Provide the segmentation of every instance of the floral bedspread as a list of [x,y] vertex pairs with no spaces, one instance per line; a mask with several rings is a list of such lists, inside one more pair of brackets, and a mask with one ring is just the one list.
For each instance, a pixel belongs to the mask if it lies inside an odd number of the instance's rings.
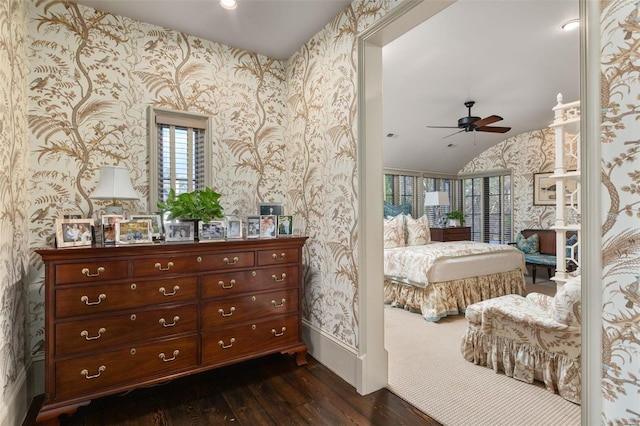
[[420,283],[427,286],[429,271],[436,262],[451,258],[458,258],[493,252],[518,251],[515,247],[502,244],[492,244],[469,241],[457,241],[453,242],[432,242],[426,245],[397,247],[384,250],[384,272],[385,276],[401,281],[412,283]]

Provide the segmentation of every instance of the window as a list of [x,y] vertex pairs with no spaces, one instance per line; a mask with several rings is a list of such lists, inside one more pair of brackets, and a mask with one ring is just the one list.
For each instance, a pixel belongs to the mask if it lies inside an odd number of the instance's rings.
[[150,171],[150,193],[149,200],[150,210],[154,209],[158,202],[165,202],[170,189],[174,189],[177,194],[205,188],[212,182],[210,169],[211,145],[207,137],[210,127],[210,118],[202,115],[150,108],[149,123],[150,147],[149,145]]
[[464,210],[466,217],[466,222],[471,228],[472,240],[493,243],[508,243],[512,241],[512,223],[511,176],[509,172],[504,174],[463,179],[464,201]]
[[439,212],[440,217],[444,217],[445,213],[452,211],[452,206],[455,206],[455,198],[453,189],[453,185],[454,180],[447,178],[442,178],[426,177],[423,179],[424,187],[424,192],[445,192],[449,194],[450,206],[423,206],[424,212],[429,218],[430,226],[439,226],[437,218]]
[[385,200],[392,205],[399,205],[407,203],[411,204],[411,213],[415,215],[418,212],[417,207],[417,203],[415,195],[418,192],[416,186],[418,181],[418,177],[413,175],[393,174],[384,174],[385,194]]

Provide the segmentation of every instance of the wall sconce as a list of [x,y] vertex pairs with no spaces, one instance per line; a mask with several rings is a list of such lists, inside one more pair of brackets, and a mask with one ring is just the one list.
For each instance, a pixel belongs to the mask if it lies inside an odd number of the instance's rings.
[[98,184],[93,192],[90,196],[91,199],[95,199],[112,200],[112,204],[104,207],[104,213],[122,215],[124,211],[123,207],[116,202],[116,200],[138,200],[140,197],[133,187],[131,181],[128,170],[124,167],[112,166],[103,166]]
[[450,204],[449,196],[447,192],[429,192],[425,193],[425,199],[424,206],[434,206],[437,226],[443,228],[446,217],[441,215],[440,206],[449,206]]

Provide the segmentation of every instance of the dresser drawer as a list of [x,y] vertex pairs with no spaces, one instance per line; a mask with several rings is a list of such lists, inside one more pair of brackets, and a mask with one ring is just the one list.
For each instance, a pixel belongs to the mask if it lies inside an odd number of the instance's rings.
[[125,259],[120,261],[93,262],[66,264],[58,264],[55,266],[56,280],[56,284],[79,283],[84,283],[101,282],[109,280],[125,279],[128,275],[128,263]]
[[298,257],[299,251],[295,248],[285,248],[283,249],[262,250],[258,251],[258,266],[264,266],[289,263],[297,263],[299,256]]
[[242,293],[273,289],[279,289],[298,286],[298,265],[294,265],[246,271],[242,271],[207,275],[202,277],[202,298],[206,298],[238,295]]
[[227,252],[203,255],[200,269],[201,271],[212,270],[227,270],[231,269],[252,267],[256,265],[254,251],[241,251],[239,252]]
[[197,277],[188,277],[184,278],[148,281],[138,281],[131,283],[110,284],[72,287],[55,290],[55,309],[57,317],[68,317],[78,315],[94,314],[114,310],[135,308],[154,304],[195,300],[197,295]]
[[192,273],[199,270],[202,262],[202,256],[190,255],[192,256],[157,256],[148,258],[134,259],[133,264],[133,277],[160,277],[177,273]]
[[257,294],[231,298],[226,298],[213,301],[203,304],[202,313],[202,327],[203,329],[266,317],[292,313],[298,311],[298,293],[297,289],[290,289],[281,291]]
[[54,400],[72,396],[87,395],[123,383],[131,384],[137,379],[158,377],[171,372],[195,367],[197,363],[197,335],[175,339],[138,346],[133,345],[125,349],[57,362],[55,364],[55,393]]
[[197,304],[189,304],[145,311],[141,311],[101,318],[78,321],[59,322],[55,327],[55,344],[56,356],[64,356],[85,352],[96,353],[124,343],[138,342],[142,340],[163,337],[169,337],[175,334],[197,332]]
[[277,348],[295,344],[299,342],[298,337],[299,333],[297,316],[287,316],[240,326],[215,330],[202,334],[202,364],[214,364],[253,354],[264,353]]

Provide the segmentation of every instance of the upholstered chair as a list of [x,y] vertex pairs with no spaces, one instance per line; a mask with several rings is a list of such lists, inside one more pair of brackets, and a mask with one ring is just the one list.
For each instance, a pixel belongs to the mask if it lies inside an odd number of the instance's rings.
[[532,293],[524,297],[517,295],[507,295],[473,304],[467,307],[466,314],[468,325],[460,346],[465,359],[476,364],[494,369],[516,379],[529,383],[535,380],[543,382],[548,390],[559,394],[564,398],[575,403],[580,404],[581,386],[580,358],[581,354],[581,283],[579,276],[566,282],[553,297],[538,293]]

